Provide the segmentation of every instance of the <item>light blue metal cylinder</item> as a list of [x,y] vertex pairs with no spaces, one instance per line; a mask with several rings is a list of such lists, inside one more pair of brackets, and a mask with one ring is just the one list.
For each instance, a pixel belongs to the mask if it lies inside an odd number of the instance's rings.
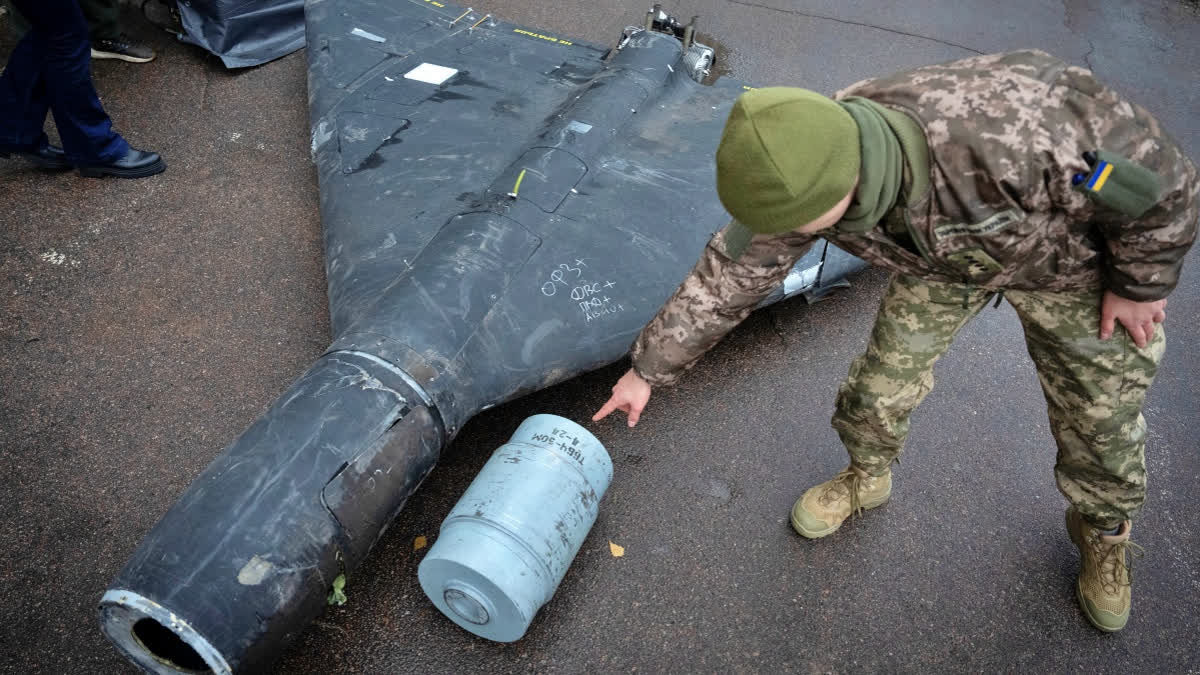
[[599,504],[612,479],[612,463],[604,447],[589,431],[565,418],[543,414],[526,418],[506,444],[498,448],[443,522],[437,540],[417,568],[422,590],[445,615],[468,631],[493,641],[512,642],[524,635],[538,610],[551,598],[597,517]]

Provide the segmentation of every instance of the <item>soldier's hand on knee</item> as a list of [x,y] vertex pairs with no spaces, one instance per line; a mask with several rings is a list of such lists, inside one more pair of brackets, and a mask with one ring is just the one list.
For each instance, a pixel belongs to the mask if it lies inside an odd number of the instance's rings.
[[639,420],[642,411],[646,406],[651,395],[651,387],[635,370],[631,369],[621,377],[613,388],[613,393],[611,397],[593,417],[592,421],[598,421],[617,409],[627,413],[629,427],[635,426]]
[[1110,338],[1115,328],[1115,324],[1119,321],[1139,348],[1144,348],[1153,338],[1155,331],[1155,324],[1164,322],[1165,318],[1166,299],[1148,302],[1140,302],[1121,297],[1110,291],[1106,291],[1103,297],[1101,311],[1100,339],[1105,340]]

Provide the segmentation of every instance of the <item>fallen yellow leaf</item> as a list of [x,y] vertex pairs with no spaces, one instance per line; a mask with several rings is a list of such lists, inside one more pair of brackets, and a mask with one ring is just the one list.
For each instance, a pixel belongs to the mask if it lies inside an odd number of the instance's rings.
[[413,548],[414,551],[419,551],[427,546],[427,539],[424,535],[420,535],[414,539]]
[[624,547],[610,541],[609,543],[610,547],[610,551],[613,557],[623,557],[625,553]]

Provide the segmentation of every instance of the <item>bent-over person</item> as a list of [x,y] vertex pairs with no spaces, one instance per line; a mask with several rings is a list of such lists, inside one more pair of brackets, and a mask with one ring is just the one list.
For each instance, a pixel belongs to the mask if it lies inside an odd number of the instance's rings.
[[850,456],[848,468],[803,493],[791,511],[791,525],[805,538],[833,534],[850,515],[885,504],[891,493],[891,466],[903,450],[911,413],[933,387],[932,368],[964,324],[994,299],[1005,298],[1016,310],[1044,392],[1058,455],[1053,472],[1067,501],[1066,529],[1082,555],[1076,594],[1089,621],[1104,632],[1123,629],[1130,613],[1130,530],[1146,496],[1144,400],[1163,354],[1166,299],[1179,280],[1183,260],[1197,233],[1197,170],[1151,114],[1080,69],[1040,51],[1029,50],[970,58],[856,83],[830,99],[809,90],[782,87],[752,90],[739,97],[730,114],[716,155],[718,195],[735,220],[710,241],[695,268],[635,340],[631,366],[594,420],[621,409],[635,426],[655,387],[672,384],[779,284],[818,236],[893,273],[865,352],[854,361],[836,399],[832,423]]

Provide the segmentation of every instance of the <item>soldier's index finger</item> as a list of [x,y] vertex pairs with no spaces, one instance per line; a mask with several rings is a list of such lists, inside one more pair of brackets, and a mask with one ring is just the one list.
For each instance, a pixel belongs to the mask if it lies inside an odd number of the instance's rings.
[[599,421],[615,410],[617,406],[615,402],[615,397],[609,399],[593,417],[591,421]]

